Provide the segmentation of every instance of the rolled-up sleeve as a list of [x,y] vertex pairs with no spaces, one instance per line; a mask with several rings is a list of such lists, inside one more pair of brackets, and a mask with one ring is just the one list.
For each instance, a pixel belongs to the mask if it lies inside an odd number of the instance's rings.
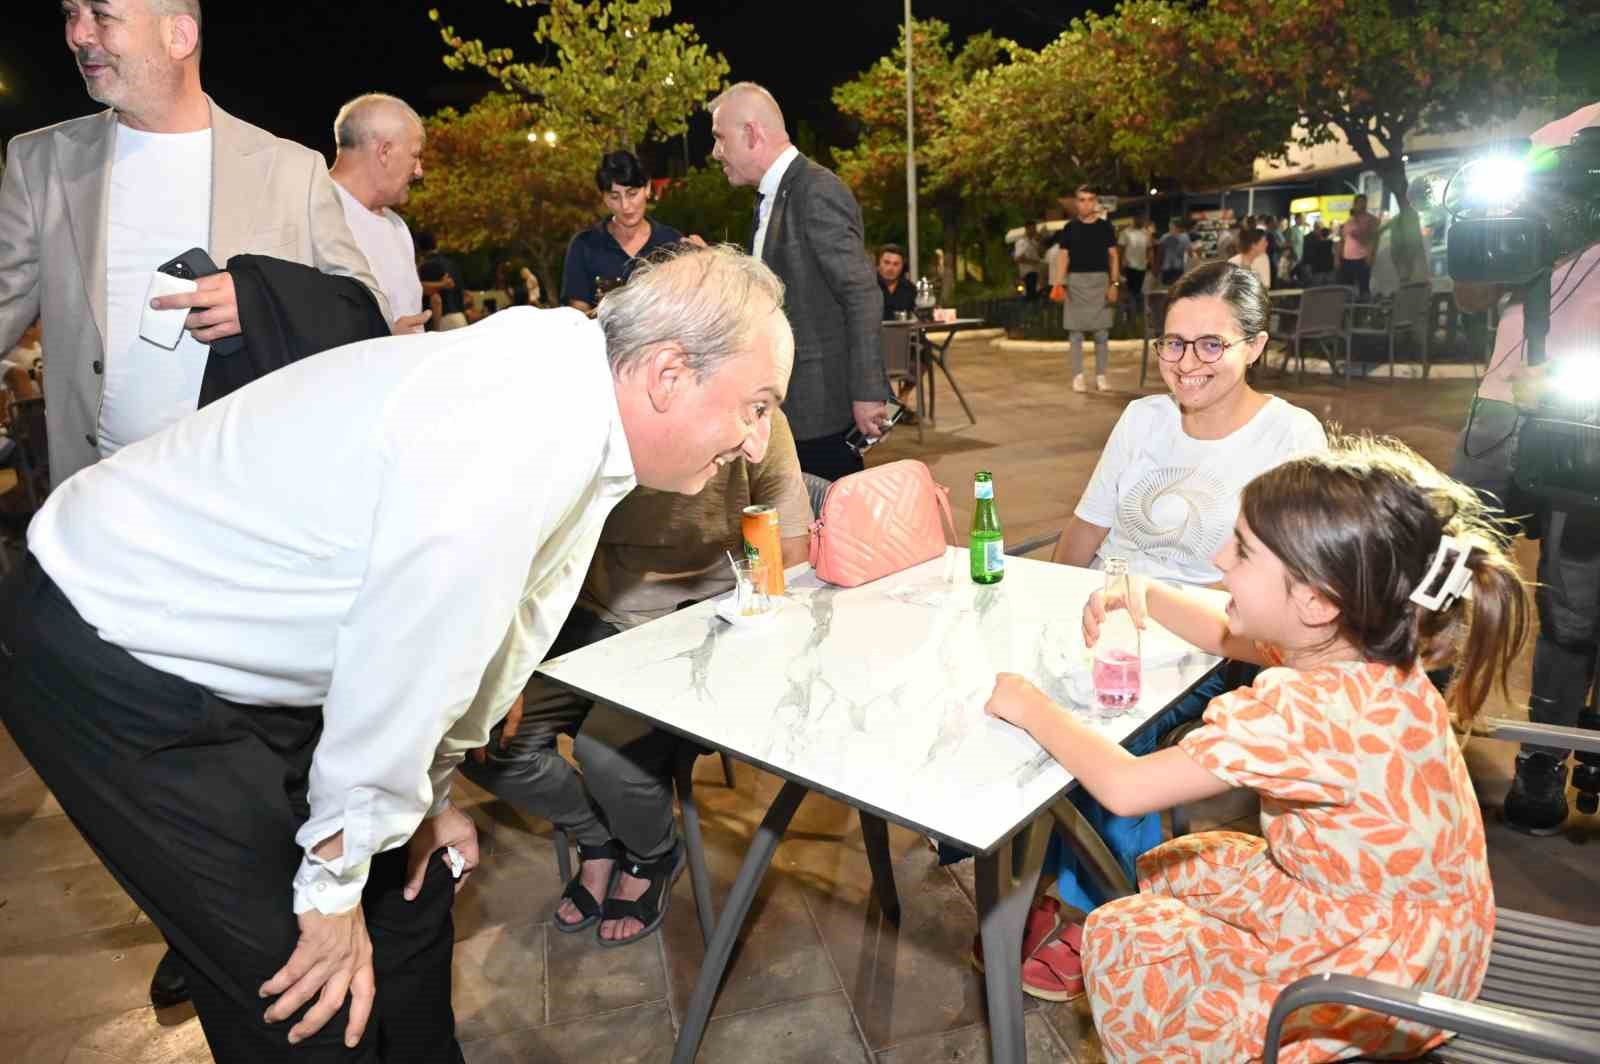
[[[307,854],[294,880],[294,911],[341,912],[358,903],[371,857],[407,841],[425,815],[442,807],[445,789],[435,777],[441,744],[477,697],[486,666],[503,646],[523,599],[532,563],[549,529],[558,525],[598,472],[609,420],[596,411],[576,412],[528,439],[529,370],[509,360],[500,372],[477,372],[442,395],[419,380],[386,411],[378,500],[373,518],[368,565],[359,591],[338,630],[332,675],[309,784],[310,815],[295,837]],[[312,847],[342,830],[343,853],[325,862],[309,855]],[[480,744],[493,720],[484,717],[469,729]]]

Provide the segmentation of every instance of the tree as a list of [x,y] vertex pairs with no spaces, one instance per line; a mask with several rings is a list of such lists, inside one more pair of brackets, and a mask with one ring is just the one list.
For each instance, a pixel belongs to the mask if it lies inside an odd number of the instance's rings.
[[1259,95],[1215,74],[1207,58],[1230,28],[1207,9],[1174,0],[1123,0],[1111,13],[1078,19],[1041,51],[1013,50],[1013,62],[980,75],[946,107],[946,138],[935,150],[945,173],[958,177],[964,186],[1040,206],[1083,181],[1115,193],[1143,186],[1155,175],[1171,175],[1193,188],[1247,177],[1254,157],[1282,151],[1295,116],[1288,107],[1264,105]]
[[[505,0],[515,7],[542,7],[532,38],[547,51],[545,61],[518,61],[511,47],[486,48],[481,40],[462,38],[451,25],[442,25],[441,36],[451,50],[444,62],[450,69],[480,68],[535,107],[534,120],[563,128],[605,149],[637,151],[640,144],[674,137],[686,132],[688,118],[722,87],[730,68],[725,58],[704,46],[692,25],[682,22],[659,28],[652,24],[671,15],[671,0]],[[440,23],[440,12],[434,8],[429,18]]]
[[1378,173],[1400,209],[1390,244],[1401,280],[1427,279],[1427,261],[1418,218],[1406,177],[1405,155],[1408,139],[1417,132],[1453,130],[1509,117],[1555,93],[1556,53],[1562,41],[1593,26],[1593,0],[1325,0],[1209,0],[1227,30],[1211,57],[1221,78],[1236,79],[1270,106],[1291,108],[1300,118],[1295,140],[1304,147],[1327,142],[1341,133],[1364,164]]
[[554,286],[557,266],[572,235],[592,221],[598,206],[593,182],[594,154],[581,143],[572,144],[558,132],[556,145],[548,144],[534,124],[534,108],[515,96],[496,92],[464,113],[448,108],[426,120],[425,181],[412,192],[407,212],[420,227],[433,231],[442,246],[468,251],[486,247],[510,250],[528,258],[547,285]]
[[731,188],[719,166],[692,168],[683,179],[670,182],[651,214],[683,233],[701,235],[707,242],[747,244],[755,208],[755,189],[750,187]]
[[[853,79],[834,88],[835,105],[861,129],[856,146],[835,152],[839,174],[863,200],[899,204],[905,201],[905,43],[903,35],[894,49]],[[949,40],[949,26],[940,20],[912,20],[916,134],[919,146],[937,143],[944,134],[944,106],[980,72],[999,64],[1014,46],[985,32],[969,39],[959,52]],[[927,153],[919,153],[918,194],[939,212],[945,243],[943,290],[947,298],[953,293],[963,210],[968,196],[959,180],[947,175]]]

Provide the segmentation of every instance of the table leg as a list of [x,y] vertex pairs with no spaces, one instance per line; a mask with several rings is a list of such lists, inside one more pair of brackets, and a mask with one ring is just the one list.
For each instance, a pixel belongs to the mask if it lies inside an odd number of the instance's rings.
[[[1016,838],[990,856],[977,859],[977,897],[983,949],[992,1061],[996,1064],[1025,1064],[1026,1054],[1020,956],[1027,913],[1033,900],[1049,834],[1048,825],[1037,825],[1023,838]],[[1026,847],[1019,877],[1012,878],[1012,848],[1018,846]]]
[[859,811],[865,847],[881,912],[892,923],[898,926],[900,922],[900,908],[889,849],[887,825],[883,819],[863,811]]
[[932,356],[939,369],[943,373],[962,406],[964,411],[973,425],[977,425],[977,420],[958,385],[948,370],[946,362],[947,351],[955,335],[952,331],[947,337],[943,345]]
[[925,423],[929,416],[923,386],[924,361],[922,355],[921,337],[914,333],[910,338],[911,359],[915,385],[915,396],[919,444],[924,443]]
[[784,784],[759,826],[725,904],[724,912],[716,925],[684,1017],[673,1055],[673,1064],[691,1064],[698,1052],[715,998],[737,937],[786,828],[808,791],[800,784],[790,781]]
[[698,807],[693,794],[693,769],[700,752],[693,744],[681,743],[676,766],[676,786],[683,819],[691,884],[704,944],[709,948],[715,921],[715,916]]

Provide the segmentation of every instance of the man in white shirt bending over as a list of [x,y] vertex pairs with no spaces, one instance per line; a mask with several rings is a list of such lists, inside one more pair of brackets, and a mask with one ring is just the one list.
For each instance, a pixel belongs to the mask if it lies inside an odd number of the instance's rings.
[[346,219],[388,301],[396,333],[421,333],[430,314],[423,309],[423,288],[417,273],[415,245],[407,225],[394,210],[407,202],[411,185],[423,178],[422,153],[426,135],[420,117],[403,99],[373,92],[356,98],[343,105],[334,122],[337,156],[330,174],[338,190]]
[[[186,962],[195,1007],[219,1064],[392,1060],[461,1061],[450,1010],[451,896],[479,855],[472,821],[449,804],[449,779],[466,751],[483,746],[543,658],[576,598],[608,513],[635,485],[694,494],[725,464],[766,451],[772,410],[785,398],[794,357],[781,283],[767,267],[736,249],[683,247],[673,258],[643,266],[589,318],[576,311],[514,308],[461,331],[358,342],[282,368],[61,485],[30,527],[29,558],[0,596],[0,659],[11,671],[0,719],[98,854]],[[444,366],[459,383],[442,394],[434,384]]]

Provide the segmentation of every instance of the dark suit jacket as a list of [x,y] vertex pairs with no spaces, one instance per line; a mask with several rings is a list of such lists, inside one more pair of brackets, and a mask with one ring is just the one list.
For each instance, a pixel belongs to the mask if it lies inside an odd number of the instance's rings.
[[797,440],[808,440],[843,432],[853,424],[852,401],[885,401],[890,395],[881,352],[882,294],[864,249],[862,215],[853,194],[835,174],[801,155],[789,165],[774,197],[761,256],[786,284],[786,312],[795,336],[795,364],[784,409]]
[[198,403],[205,406],[275,370],[310,355],[361,340],[390,335],[390,327],[371,290],[353,278],[334,276],[294,262],[258,255],[236,255],[226,265],[234,280],[244,345],[228,354],[213,346],[208,357]]

